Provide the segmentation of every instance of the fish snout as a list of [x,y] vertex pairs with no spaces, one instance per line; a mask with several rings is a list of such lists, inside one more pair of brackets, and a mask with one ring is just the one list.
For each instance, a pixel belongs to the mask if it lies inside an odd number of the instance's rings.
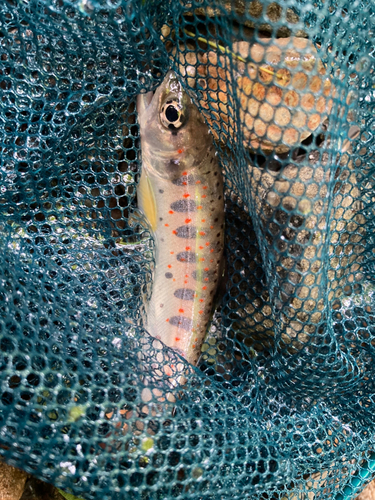
[[150,91],[146,93],[142,93],[137,96],[137,111],[139,118],[140,121],[143,114],[144,114],[149,105],[150,105],[154,95],[154,91]]

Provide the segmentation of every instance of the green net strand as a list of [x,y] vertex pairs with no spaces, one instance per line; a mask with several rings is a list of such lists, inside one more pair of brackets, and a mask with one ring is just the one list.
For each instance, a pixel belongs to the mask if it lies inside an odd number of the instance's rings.
[[[253,500],[352,499],[374,475],[374,296],[373,232],[374,85],[374,5],[372,1],[244,1],[4,0],[0,7],[0,373],[0,455],[7,462],[80,498],[152,500],[171,499],[208,500],[249,498]],[[219,289],[216,307],[197,367],[189,366],[178,354],[150,336],[142,326],[144,299],[151,293],[155,246],[147,224],[135,206],[141,165],[140,137],[135,104],[137,94],[156,89],[169,69],[173,68],[210,126],[225,179],[225,275]],[[289,36],[308,40],[288,83],[278,75],[287,65],[254,61],[254,44],[270,48]],[[162,368],[171,362],[184,364],[185,386],[172,387]],[[273,98],[272,119],[266,120],[263,93]],[[315,47],[320,63],[302,71]],[[319,108],[318,97],[333,101],[330,113]],[[280,133],[276,147],[261,142]],[[328,91],[307,91],[314,83]],[[174,403],[162,396],[173,394]],[[319,125],[309,125],[312,115]]]

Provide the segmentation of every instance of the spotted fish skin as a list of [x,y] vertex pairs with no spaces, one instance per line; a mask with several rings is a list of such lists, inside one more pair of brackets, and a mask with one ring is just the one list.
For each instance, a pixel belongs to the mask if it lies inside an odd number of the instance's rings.
[[150,334],[177,351],[189,362],[193,364],[197,362],[212,310],[214,296],[220,279],[223,252],[224,222],[223,180],[212,137],[200,113],[182,87],[174,72],[170,71],[155,93],[142,94],[138,96],[137,107],[141,136],[142,172],[137,194],[139,207],[149,221],[155,240],[156,251],[155,256],[156,263],[151,297],[146,307],[146,328]]

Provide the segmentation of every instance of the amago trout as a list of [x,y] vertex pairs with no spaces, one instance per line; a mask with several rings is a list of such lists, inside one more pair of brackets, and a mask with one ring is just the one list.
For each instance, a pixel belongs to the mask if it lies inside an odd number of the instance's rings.
[[155,239],[156,249],[156,264],[151,297],[146,307],[146,329],[150,334],[178,352],[190,363],[196,364],[209,321],[215,293],[220,277],[224,235],[224,214],[223,181],[211,134],[197,108],[183,89],[174,72],[170,71],[156,91],[138,95],[137,107],[140,126],[142,157],[142,172],[137,194],[139,207],[148,220]]

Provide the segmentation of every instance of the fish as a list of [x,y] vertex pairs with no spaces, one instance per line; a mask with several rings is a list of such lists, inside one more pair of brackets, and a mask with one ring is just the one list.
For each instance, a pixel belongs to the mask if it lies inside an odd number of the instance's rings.
[[[211,317],[215,295],[223,269],[224,229],[224,197],[223,176],[215,149],[212,135],[202,115],[185,90],[174,71],[169,71],[156,91],[137,95],[137,107],[141,144],[142,168],[137,193],[138,208],[147,220],[155,242],[155,265],[151,295],[145,307],[144,325],[149,334],[177,352],[190,364],[196,366]],[[168,375],[173,374],[170,368]]]

